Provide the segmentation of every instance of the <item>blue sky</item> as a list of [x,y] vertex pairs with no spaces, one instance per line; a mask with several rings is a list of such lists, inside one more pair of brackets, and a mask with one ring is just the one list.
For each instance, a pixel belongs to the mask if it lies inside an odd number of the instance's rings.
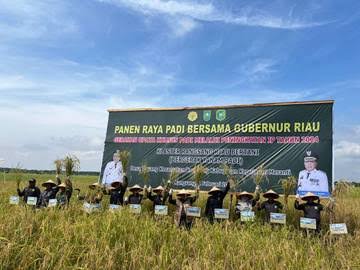
[[1,123],[0,142],[0,159],[6,159],[2,166],[14,166],[19,162],[26,168],[48,169],[53,167],[52,160],[71,152],[79,156],[84,170],[99,170],[107,121],[107,108],[160,107],[203,105],[218,105],[327,99],[335,99],[335,178],[360,179],[360,132],[360,64],[360,1],[192,1],[130,0],[36,1],[16,0],[12,1],[0,0],[0,119]]

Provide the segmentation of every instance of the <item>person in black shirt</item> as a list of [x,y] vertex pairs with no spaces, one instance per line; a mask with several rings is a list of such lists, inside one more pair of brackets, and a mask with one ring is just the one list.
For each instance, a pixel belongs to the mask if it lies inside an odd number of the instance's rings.
[[123,182],[121,182],[118,180],[115,181],[111,183],[110,196],[110,204],[123,205],[123,200],[128,184],[128,179],[125,175],[123,178]]
[[212,224],[214,221],[214,209],[217,208],[222,208],[223,206],[223,201],[226,195],[230,188],[230,184],[228,181],[227,184],[224,191],[223,191],[216,187],[214,187],[208,192],[209,196],[207,200],[205,211],[205,215],[210,223]]
[[45,182],[41,185],[46,188],[45,189],[43,192],[41,192],[39,201],[38,202],[37,206],[43,208],[43,207],[47,207],[48,204],[50,199],[55,199],[56,197],[57,191],[58,193],[59,188],[56,184],[56,183],[51,180],[49,180]]
[[141,204],[143,197],[143,195],[139,193],[143,191],[143,187],[142,189],[139,185],[135,185],[131,187],[130,186],[129,190],[131,193],[128,198],[126,202],[126,204]]
[[27,203],[27,198],[30,197],[36,197],[38,202],[40,197],[41,192],[39,188],[36,185],[36,179],[33,178],[29,180],[29,185],[21,191],[18,186],[17,191],[19,197],[23,197],[25,204]]
[[323,209],[323,205],[320,204],[320,200],[318,196],[310,192],[307,192],[301,199],[307,202],[306,203],[299,204],[300,199],[297,195],[297,197],[294,204],[295,209],[304,211],[304,217],[309,218],[315,219],[316,221],[316,232],[318,233],[320,232],[321,212]]
[[263,197],[267,199],[267,200],[263,202],[258,206],[258,210],[265,210],[265,220],[266,222],[270,222],[270,213],[279,213],[283,207],[281,203],[278,201],[275,200],[279,198],[279,195],[271,189],[269,190],[263,194]]
[[[153,203],[153,210],[154,210],[156,205],[165,205],[168,198],[168,191],[167,187],[165,190],[162,186],[159,186],[155,188],[151,191],[151,187],[149,191],[146,190],[147,196]],[[152,191],[156,194],[152,195]]]

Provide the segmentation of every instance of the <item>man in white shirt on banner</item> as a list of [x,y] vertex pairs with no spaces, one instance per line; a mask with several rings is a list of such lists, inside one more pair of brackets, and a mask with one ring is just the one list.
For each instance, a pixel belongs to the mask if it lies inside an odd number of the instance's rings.
[[320,197],[330,197],[328,179],[326,173],[322,171],[317,169],[318,155],[311,151],[307,151],[304,158],[304,162],[305,170],[300,171],[298,181],[298,187],[297,194],[301,196],[305,195],[307,192],[311,192],[315,194]]
[[117,181],[123,182],[123,176],[122,165],[120,161],[120,156],[119,152],[115,152],[113,155],[113,161],[108,162],[106,165],[103,175],[102,184],[106,186],[106,187],[110,187],[112,182]]

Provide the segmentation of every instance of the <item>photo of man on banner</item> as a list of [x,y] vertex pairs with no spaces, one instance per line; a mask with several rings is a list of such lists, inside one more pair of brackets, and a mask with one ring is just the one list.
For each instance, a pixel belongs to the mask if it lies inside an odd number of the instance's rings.
[[108,162],[106,165],[103,175],[102,184],[108,187],[112,186],[110,185],[115,181],[119,181],[121,184],[123,181],[122,165],[120,159],[120,154],[118,151],[113,154],[113,160]]
[[329,184],[327,174],[323,171],[317,169],[319,157],[317,154],[310,150],[306,152],[304,158],[304,164],[305,170],[300,171],[298,179],[298,183],[297,194],[300,196],[304,196],[307,192],[311,192],[320,197],[329,197],[330,195],[329,188]]

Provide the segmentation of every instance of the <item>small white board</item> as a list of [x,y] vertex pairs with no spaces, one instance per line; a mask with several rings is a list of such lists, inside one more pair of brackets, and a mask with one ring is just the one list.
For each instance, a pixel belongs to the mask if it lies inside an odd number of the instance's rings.
[[10,204],[14,205],[18,205],[20,200],[19,196],[10,196],[9,201]]
[[48,207],[56,207],[57,203],[57,199],[49,199]]
[[215,208],[214,211],[214,217],[217,219],[229,219],[229,209],[219,208]]
[[141,205],[139,204],[129,204],[130,212],[136,214],[140,214],[141,212]]
[[316,230],[316,219],[301,217],[300,220],[300,228],[314,230]]
[[201,217],[201,208],[197,207],[188,207],[186,210],[186,215],[192,217]]
[[164,216],[168,215],[168,206],[166,205],[155,205],[155,215],[160,215]]
[[29,196],[28,198],[27,196],[27,205],[29,205],[36,206],[37,202],[37,197],[33,197]]
[[280,224],[285,225],[286,223],[286,214],[280,213],[270,213],[270,223],[276,224]]
[[347,225],[344,223],[340,223],[336,224],[330,224],[330,233],[333,235],[335,235],[348,234]]
[[254,221],[255,217],[255,213],[252,211],[241,211],[241,215],[240,218],[241,222],[250,222]]

